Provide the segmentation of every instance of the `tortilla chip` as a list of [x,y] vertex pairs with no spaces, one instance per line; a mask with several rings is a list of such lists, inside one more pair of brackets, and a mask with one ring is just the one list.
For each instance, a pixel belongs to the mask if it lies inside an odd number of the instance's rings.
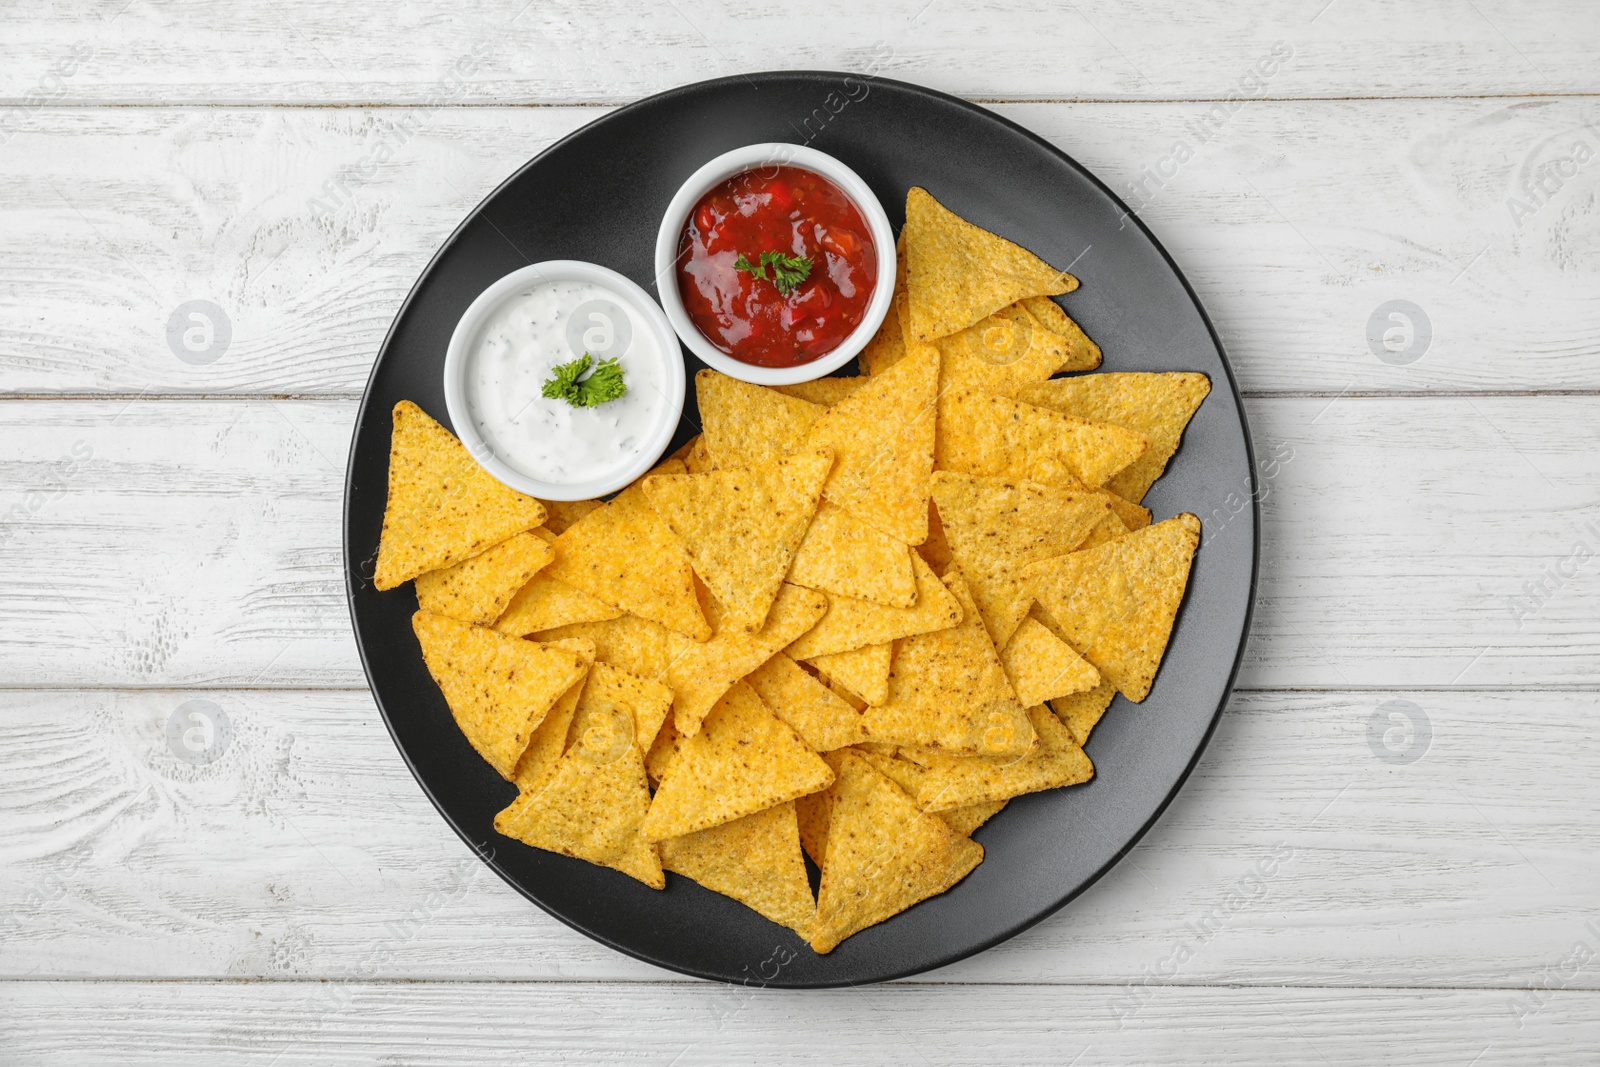
[[968,222],[941,205],[925,190],[914,186],[907,195],[905,237],[912,338],[925,341],[948,336],[1019,300],[1034,296],[1060,295],[1078,288],[1077,278],[1054,268],[1020,246]]
[[916,598],[915,579],[909,555],[912,550],[904,542],[873,529],[839,506],[823,501],[797,549],[787,579],[790,583],[894,607],[912,607]]
[[650,750],[670,710],[674,694],[668,686],[634,674],[604,661],[597,661],[590,670],[578,712],[578,719],[583,719],[587,713],[585,706],[592,702],[609,702],[628,712],[636,730],[635,743],[642,753]]
[[1025,298],[1021,303],[1045,328],[1061,338],[1066,350],[1066,357],[1057,370],[1070,372],[1092,370],[1100,366],[1102,359],[1101,349],[1086,335],[1075,321],[1054,301],[1045,296]]
[[1121,537],[1128,532],[1128,528],[1116,514],[1109,511],[1104,515],[1077,546],[1073,551],[1084,551]]
[[548,543],[526,530],[477,555],[452,566],[417,576],[415,586],[419,607],[433,613],[480,625],[492,624],[500,616],[514,596],[533,576],[553,559],[554,554]]
[[1186,587],[1193,555],[1199,543],[1200,521],[1193,514],[1183,514],[1089,550],[1076,552],[1031,565],[1028,570],[1038,602],[1061,629],[1065,639],[1133,702],[1142,701],[1150,690]]
[[897,253],[896,274],[890,307],[882,325],[858,357],[861,374],[865,376],[879,375],[906,355],[905,339],[907,262],[905,252],[905,238],[903,229],[896,242]]
[[859,713],[865,710],[868,705],[863,699],[837,680],[827,678],[826,681],[830,692],[843,700]]
[[1054,489],[1033,482],[939,471],[932,478],[932,491],[952,558],[957,561],[995,646],[1004,648],[1026,613],[1033,597],[1020,571],[1027,564],[1072,551],[1107,513],[1104,493]]
[[[920,794],[927,771],[923,766],[902,758],[862,750],[861,756],[914,799]],[[957,833],[966,837],[1005,806],[1007,799],[976,803],[935,813]]]
[[595,644],[597,659],[621,668],[639,677],[666,684],[670,659],[668,631],[660,625],[632,615],[623,614],[614,619],[566,625],[533,633],[531,639],[547,643],[573,638],[589,640]]
[[1063,339],[1043,328],[1021,304],[1005,307],[968,328],[934,342],[942,355],[940,393],[953,389],[989,392],[1014,397],[1025,385],[1046,381],[1068,357]]
[[1039,737],[1039,745],[1020,759],[965,758],[937,755],[912,757],[923,761],[926,770],[917,799],[924,811],[937,812],[979,803],[999,801],[1032,792],[1085,782],[1094,776],[1094,767],[1067,729],[1046,706],[1030,707],[1028,716]]
[[1034,619],[1025,619],[1000,654],[1002,664],[1021,704],[1030,708],[1042,704],[1047,700],[1093,689],[1101,683],[1099,673],[1067,644]]
[[575,652],[504,636],[491,630],[418,610],[413,617],[413,625],[427,667],[440,688],[457,723],[470,743],[503,777],[510,778],[533,733],[559,697],[585,674],[585,665]]
[[548,646],[573,651],[582,661],[587,673],[563,692],[532,734],[529,742],[516,763],[511,779],[523,794],[542,788],[553,774],[568,746],[569,731],[576,711],[595,666],[595,646],[592,641],[577,639],[563,639]]
[[648,476],[643,489],[654,511],[682,543],[694,569],[726,609],[722,627],[750,634],[761,628],[815,512],[833,460],[827,449],[816,449],[745,468],[694,474]]
[[920,544],[927,536],[927,483],[933,464],[939,356],[929,345],[920,347],[846,399],[829,408],[812,427],[807,439],[809,446],[831,449],[837,459],[823,491],[828,500],[851,511],[864,522],[910,545]]
[[1086,745],[1091,732],[1106,712],[1115,695],[1115,686],[1107,679],[1102,678],[1100,684],[1092,690],[1051,701],[1052,708],[1080,746]]
[[651,803],[641,755],[632,743],[618,746],[606,741],[600,749],[589,748],[592,733],[581,734],[558,764],[548,782],[536,792],[524,793],[495,817],[495,830],[532,846],[619,870],[655,889],[665,888],[664,874],[654,846],[640,838],[639,831]]
[[709,889],[739,901],[775,923],[791,928],[804,939],[809,938],[815,914],[815,905],[802,855],[794,802],[789,801],[703,831],[663,840],[659,847],[664,869],[686,876]]
[[549,531],[553,536],[557,536],[585,516],[603,506],[603,502],[595,499],[573,501],[540,501],[547,513],[543,528]]
[[722,628],[709,642],[695,643],[673,634],[669,639],[668,683],[675,693],[673,723],[678,732],[687,737],[696,735],[704,718],[731,687],[813,626],[828,609],[826,595],[784,583],[762,630],[752,635]]
[[576,624],[617,619],[623,612],[588,593],[543,574],[538,574],[517,592],[494,625],[496,631],[518,637]]
[[387,590],[428,571],[448,567],[479,554],[515,535],[542,524],[547,512],[538,500],[507,488],[481,468],[455,436],[411,402],[402,400],[394,406],[386,506],[373,580],[376,589]]
[[645,762],[647,774],[653,788],[658,787],[672,761],[676,756],[685,739],[678,735],[669,716],[663,723],[646,756]]
[[951,560],[951,552],[935,502],[930,497],[929,538],[915,549],[929,565],[935,573],[941,575]]
[[863,376],[846,377],[824,377],[809,381],[770,387],[786,395],[799,398],[826,407],[831,406],[847,398],[867,383],[868,379]]
[[812,948],[826,954],[849,936],[953,887],[983,860],[983,847],[955,833],[944,821],[921,812],[913,800],[858,753],[842,750],[838,779],[830,788],[830,813]]
[[1102,491],[1109,509],[1114,513],[1128,530],[1141,529],[1151,524],[1152,516],[1150,510],[1127,500],[1110,491]]
[[[640,482],[635,482],[605,505],[571,526],[555,542],[556,558],[545,571],[549,576],[586,591],[609,604],[703,642],[712,634],[695,597],[692,568],[681,544],[652,509]],[[657,472],[681,473],[683,469],[679,461],[668,461]]]
[[1018,703],[957,564],[953,564],[943,580],[963,610],[963,620],[954,627],[897,641],[891,670],[888,701],[882,707],[868,707],[862,715],[871,740],[929,747],[959,753],[1021,755],[1035,742],[1025,709]]
[[810,402],[708,370],[702,370],[696,374],[696,390],[707,453],[717,469],[738,468],[775,460],[801,449],[811,428],[828,410]]
[[1132,503],[1138,503],[1161,474],[1180,443],[1184,429],[1210,390],[1210,381],[1205,374],[1184,372],[1161,373],[1106,373],[1063,379],[1027,386],[1020,395],[1026,402],[1095,422],[1112,424],[1147,437],[1150,449],[1105,483],[1107,488]]
[[820,752],[846,747],[866,740],[859,713],[791,659],[780,651],[744,679],[765,704],[811,748]]
[[911,559],[918,594],[916,603],[911,608],[895,608],[847,597],[830,596],[827,613],[818,624],[789,646],[786,651],[793,659],[810,660],[818,656],[849,651],[899,638],[951,627],[961,620],[961,607],[920,557],[913,555]]
[[888,684],[894,643],[890,641],[845,652],[816,656],[808,661],[832,682],[844,687],[866,704],[876,706],[884,704],[888,698]]
[[937,462],[939,469],[976,475],[1025,479],[1060,488],[1099,487],[1145,452],[1148,446],[1144,436],[1109,424],[1096,423],[988,393],[953,391],[940,397]]
[[699,733],[682,741],[662,781],[640,832],[648,840],[660,840],[703,830],[828,787],[834,772],[764,705],[748,685],[736,683],[707,715]]

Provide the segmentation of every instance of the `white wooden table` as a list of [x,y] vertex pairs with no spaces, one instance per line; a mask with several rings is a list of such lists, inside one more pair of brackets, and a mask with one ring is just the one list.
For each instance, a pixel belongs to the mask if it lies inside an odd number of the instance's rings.
[[[457,0],[448,5],[276,0],[255,4],[14,0],[0,14],[0,1013],[0,1064],[675,1062],[989,1064],[1594,1063],[1600,1051],[1600,196],[1600,13],[1587,0],[1303,0],[1269,5],[1177,0],[1064,3],[1041,15],[1016,0],[777,4]],[[364,685],[345,610],[339,542],[342,477],[355,404],[384,331],[416,274],[465,212],[523,160],[615,104],[712,75],[788,66],[867,70],[976,98],[1055,142],[1132,200],[1198,289],[1232,356],[1262,458],[1264,551],[1256,621],[1237,695],[1180,800],[1123,863],[1064,911],[1002,947],[910,983],[832,993],[757,992],[686,981],[610,952],[544,916],[485,870],[443,824],[399,760]],[[167,726],[194,699],[219,708],[232,732],[212,763],[179,760]]]

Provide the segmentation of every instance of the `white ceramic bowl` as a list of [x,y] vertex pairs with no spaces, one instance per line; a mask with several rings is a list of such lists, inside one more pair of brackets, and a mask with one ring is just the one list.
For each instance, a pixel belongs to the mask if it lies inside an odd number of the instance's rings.
[[[668,446],[681,418],[685,389],[685,369],[675,334],[663,312],[646,291],[627,277],[600,265],[574,260],[553,260],[527,266],[498,279],[474,300],[457,324],[448,345],[444,368],[444,389],[447,410],[458,437],[481,466],[505,485],[538,498],[562,501],[589,499],[619,490],[655,465]],[[654,335],[660,362],[661,392],[666,402],[660,410],[656,424],[645,430],[644,444],[634,462],[603,477],[565,484],[546,482],[526,475],[503,462],[480,433],[468,405],[466,384],[471,355],[483,326],[494,312],[532,283],[562,281],[590,283],[609,289],[636,314],[641,325]]]
[[[710,367],[735,378],[760,385],[783,385],[812,380],[833,372],[856,356],[875,334],[890,308],[896,267],[895,239],[886,214],[868,186],[855,172],[831,156],[808,147],[784,143],[763,143],[746,146],[717,156],[695,171],[672,198],[660,224],[655,249],[656,284],[666,316],[685,345]],[[861,213],[871,233],[878,260],[878,281],[861,323],[837,348],[810,362],[794,367],[761,367],[739,361],[717,349],[691,320],[679,294],[676,264],[681,238],[690,212],[709,190],[729,178],[750,169],[790,165],[820,174],[844,190]]]

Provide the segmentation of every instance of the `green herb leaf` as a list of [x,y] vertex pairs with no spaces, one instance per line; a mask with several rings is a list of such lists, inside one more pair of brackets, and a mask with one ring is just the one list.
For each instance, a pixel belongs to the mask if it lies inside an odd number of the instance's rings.
[[814,261],[809,257],[800,257],[780,252],[773,251],[761,254],[762,267],[771,266],[774,274],[773,282],[780,294],[786,296],[807,279]]
[[778,251],[769,251],[759,254],[759,264],[752,264],[746,256],[741,254],[734,263],[735,269],[748,272],[754,278],[768,280],[767,268],[771,267],[773,273],[771,279],[781,295],[787,296],[809,277],[814,262],[811,257],[800,257]]
[[617,358],[602,360],[587,378],[582,378],[594,361],[586,351],[580,358],[555,367],[551,378],[542,385],[542,397],[563,400],[575,407],[592,407],[622,397],[626,391],[622,369]]

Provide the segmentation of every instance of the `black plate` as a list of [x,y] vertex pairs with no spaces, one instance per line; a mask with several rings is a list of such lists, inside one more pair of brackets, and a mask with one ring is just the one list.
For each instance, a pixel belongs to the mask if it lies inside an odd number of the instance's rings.
[[[419,279],[390,329],[367,386],[352,443],[345,504],[345,553],[351,614],[368,681],[400,752],[441,814],[501,877],[554,917],[626,954],[682,973],[725,981],[801,987],[878,982],[946,965],[1009,938],[1064,905],[1114,864],[1156,819],[1192,769],[1227,699],[1248,630],[1258,549],[1253,463],[1243,409],[1219,340],[1182,275],[1154,238],[1098,180],[1046,141],[984,109],[922,87],[835,73],[789,72],[733,77],[679,88],[607,114],[538,155],[490,195],[449,238]],[[384,510],[391,407],[408,398],[448,425],[440,380],[447,341],[467,305],[496,278],[536,260],[569,258],[601,262],[651,289],[653,244],[661,215],[680,183],[709,157],[752,142],[808,141],[859,172],[899,227],[907,188],[920,184],[961,215],[1073,270],[1084,285],[1062,302],[1105,351],[1105,370],[1192,370],[1209,374],[1214,389],[1189,426],[1182,449],[1146,500],[1158,520],[1186,510],[1201,515],[1205,529],[1185,602],[1153,691],[1141,706],[1118,699],[1087,745],[1098,775],[1087,785],[1019,798],[974,835],[986,848],[986,861],[953,890],[849,939],[828,956],[816,956],[786,929],[675,874],[661,893],[614,872],[496,836],[491,820],[516,794],[461,736],[424,665],[408,621],[416,606],[411,586],[379,594],[369,582]],[[692,387],[674,448],[697,431]],[[703,364],[685,352],[690,380]]]

